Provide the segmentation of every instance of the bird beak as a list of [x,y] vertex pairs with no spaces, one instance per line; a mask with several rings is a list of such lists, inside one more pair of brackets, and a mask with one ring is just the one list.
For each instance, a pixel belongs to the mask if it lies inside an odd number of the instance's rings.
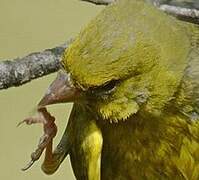
[[74,87],[71,82],[70,77],[70,75],[64,72],[59,72],[56,79],[55,79],[49,87],[46,93],[39,103],[38,106],[39,109],[46,106],[47,105],[59,103],[72,102],[76,100],[80,95],[80,90]]

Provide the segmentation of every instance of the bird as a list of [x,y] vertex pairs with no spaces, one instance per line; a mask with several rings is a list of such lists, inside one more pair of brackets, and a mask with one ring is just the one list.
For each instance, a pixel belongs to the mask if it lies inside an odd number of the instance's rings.
[[[52,174],[57,170],[64,159],[69,154],[73,170],[77,180],[170,180],[199,180],[199,26],[181,21],[164,13],[142,0],[118,0],[105,8],[81,31],[64,53],[61,63],[62,67],[55,80],[49,87],[45,95],[38,104],[38,115],[34,117],[29,117],[22,121],[28,124],[40,122],[44,123],[44,133],[36,150],[32,153],[31,161],[23,170],[28,169],[41,155],[44,150],[46,151],[42,169],[46,174]],[[52,149],[52,141],[56,134],[57,128],[55,124],[55,118],[45,109],[48,104],[73,102],[73,108],[64,134],[54,151]]]

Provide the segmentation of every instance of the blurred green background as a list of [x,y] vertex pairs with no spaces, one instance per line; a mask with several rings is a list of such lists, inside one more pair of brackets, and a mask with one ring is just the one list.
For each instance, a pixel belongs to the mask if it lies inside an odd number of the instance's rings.
[[[39,51],[64,43],[68,39],[75,36],[103,7],[96,6],[88,3],[84,3],[77,0],[0,0],[0,60],[10,59],[23,56],[32,52]],[[75,179],[71,167],[68,157],[62,164],[59,170],[54,174],[50,176],[45,175],[40,169],[40,166],[43,158],[34,164],[34,166],[29,170],[23,173],[20,169],[30,160],[30,153],[36,148],[39,138],[42,134],[42,127],[39,123],[30,127],[23,125],[17,129],[16,124],[28,116],[33,115],[35,106],[41,98],[51,81],[55,78],[56,74],[53,74],[48,76],[38,79],[21,87],[0,91],[0,180],[41,180],[45,179],[52,180],[61,180],[66,179],[71,180]],[[71,105],[67,105],[56,105],[49,107],[50,112],[56,117],[56,122],[59,130],[55,140],[55,144],[58,143],[65,128],[70,111]]]

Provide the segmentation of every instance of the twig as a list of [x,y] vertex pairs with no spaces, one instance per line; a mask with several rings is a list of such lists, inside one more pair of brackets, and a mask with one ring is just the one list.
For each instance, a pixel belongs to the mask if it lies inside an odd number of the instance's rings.
[[166,5],[161,5],[160,4],[159,9],[169,14],[173,15],[182,20],[183,20],[194,23],[199,24],[199,10],[195,9],[184,8],[175,6],[168,5],[164,4]]
[[57,71],[60,67],[60,58],[62,54],[67,46],[66,44],[54,48],[45,50],[42,52],[31,53],[31,54],[25,57],[12,60],[12,61],[8,60],[1,62],[0,63],[0,89],[5,89],[14,86],[19,86],[32,80]]

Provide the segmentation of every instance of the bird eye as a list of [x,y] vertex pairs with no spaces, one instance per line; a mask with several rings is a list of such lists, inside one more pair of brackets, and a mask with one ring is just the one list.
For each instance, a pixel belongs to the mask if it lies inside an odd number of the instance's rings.
[[91,90],[92,94],[94,94],[98,96],[102,96],[107,95],[113,92],[114,91],[116,86],[118,82],[117,80],[113,80],[99,87],[97,87]]
[[110,93],[115,89],[117,82],[117,80],[113,80],[109,82],[100,88],[104,89],[102,90],[108,93]]

